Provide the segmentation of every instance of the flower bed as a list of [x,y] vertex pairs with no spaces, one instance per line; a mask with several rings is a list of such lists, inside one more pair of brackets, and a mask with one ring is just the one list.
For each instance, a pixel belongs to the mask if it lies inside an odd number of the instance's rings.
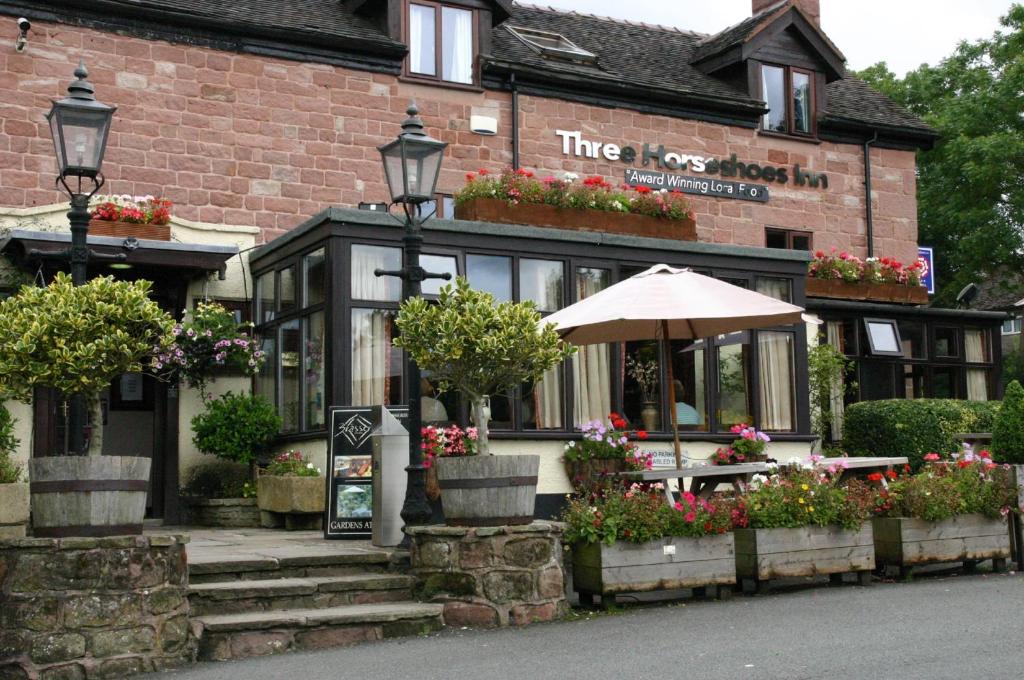
[[498,175],[489,175],[486,170],[467,174],[467,185],[455,195],[456,216],[460,219],[583,230],[682,240],[696,240],[696,226],[685,195],[680,192],[657,192],[645,187],[632,188],[624,184],[617,190],[600,176],[593,176],[576,183],[577,176],[568,173],[564,178],[547,177],[541,180],[535,179],[531,171],[509,169]]
[[614,475],[626,471],[639,471],[652,469],[652,454],[641,452],[635,440],[647,440],[646,430],[628,431],[626,422],[616,413],[610,413],[609,424],[596,420],[581,426],[582,436],[581,441],[570,441],[565,445],[563,458],[567,475],[574,488],[587,491],[614,479]]
[[829,253],[818,250],[808,268],[807,295],[813,297],[828,297],[861,300],[877,300],[889,302],[923,304],[928,302],[927,290],[921,286],[923,271],[921,263],[917,262],[907,266],[895,259],[886,257],[861,259],[833,247]]

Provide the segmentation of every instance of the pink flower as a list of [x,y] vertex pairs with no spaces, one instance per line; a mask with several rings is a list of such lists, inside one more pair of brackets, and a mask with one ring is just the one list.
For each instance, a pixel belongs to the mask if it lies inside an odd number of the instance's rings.
[[923,460],[927,462],[932,462],[940,460],[940,456],[935,453],[929,453],[924,455]]
[[684,520],[689,523],[693,523],[695,521],[696,517],[696,513],[692,510],[684,516]]

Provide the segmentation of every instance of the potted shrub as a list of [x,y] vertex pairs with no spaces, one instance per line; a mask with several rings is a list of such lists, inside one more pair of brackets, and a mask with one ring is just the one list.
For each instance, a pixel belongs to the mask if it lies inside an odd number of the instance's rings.
[[221,459],[249,465],[253,468],[280,430],[282,422],[271,403],[259,395],[237,394],[229,391],[219,398],[206,400],[206,410],[192,418],[193,442],[201,452],[213,455]]
[[400,334],[394,341],[394,345],[407,351],[420,368],[429,372],[442,391],[453,389],[460,391],[469,399],[477,432],[477,456],[444,457],[438,460],[436,470],[446,522],[463,525],[496,525],[532,522],[539,459],[536,455],[491,456],[488,443],[489,395],[505,393],[530,380],[540,380],[544,372],[573,354],[574,348],[562,345],[553,326],[541,323],[541,316],[532,302],[496,304],[490,293],[472,290],[464,277],[444,286],[435,305],[418,296],[402,302],[396,322]]
[[843,573],[856,572],[862,585],[868,585],[875,562],[869,499],[838,484],[843,472],[842,466],[833,466],[826,470],[796,464],[781,468],[769,462],[770,476],[756,475],[740,498],[741,510],[736,517],[736,572],[745,592],[766,592],[771,579],[829,574],[840,580]]
[[25,528],[29,519],[29,485],[22,481],[22,469],[11,460],[20,442],[14,435],[15,420],[5,406],[0,402],[0,539],[21,537],[25,536]]
[[[101,451],[102,429],[98,410],[100,393],[120,374],[150,369],[152,356],[168,344],[173,321],[149,296],[149,281],[116,281],[111,277],[98,277],[81,286],[74,286],[70,277],[60,272],[47,287],[24,286],[18,294],[0,302],[0,396],[11,397],[30,403],[34,388],[53,388],[64,395],[78,395],[96,412],[90,445],[92,454]],[[141,532],[149,478],[149,457],[88,455],[61,456],[58,450],[51,456],[29,460],[33,524],[36,536],[131,534]],[[117,448],[130,453],[131,442],[118,442]]]
[[148,196],[135,197],[128,195],[98,195],[91,200],[91,218],[89,228],[90,234],[103,236],[124,237],[170,241],[170,221],[172,204],[170,200]]
[[278,528],[283,526],[286,530],[319,529],[326,503],[326,486],[322,471],[304,458],[301,452],[290,450],[275,456],[257,479],[257,495],[261,525],[268,528]]
[[616,474],[632,470],[640,471],[652,468],[652,454],[641,452],[633,439],[646,441],[648,433],[644,430],[633,432],[627,430],[627,423],[616,413],[610,413],[608,425],[596,420],[581,426],[582,435],[579,441],[570,441],[564,447],[563,459],[569,480],[577,490],[590,491],[614,479]]
[[[730,586],[736,583],[733,529],[733,515],[738,512],[733,502],[720,497],[707,501],[685,491],[673,507],[666,503],[662,483],[650,485],[635,483],[628,487],[609,487],[597,494],[578,497],[571,501],[562,518],[566,525],[565,540],[572,545],[573,584],[583,604],[590,604],[594,594],[601,595],[603,605],[614,604],[616,594],[645,591]],[[731,593],[729,589],[719,589],[720,594]]]
[[876,472],[868,478],[875,492],[874,540],[877,560],[889,575],[907,576],[916,565],[940,562],[964,562],[969,569],[978,561],[992,558],[994,571],[1004,571],[1010,552],[1007,518],[1016,505],[1016,496],[1007,470],[993,463],[987,451],[976,454],[967,452],[944,459],[936,453],[925,454],[925,466],[919,473],[884,476]]
[[692,241],[697,239],[696,226],[690,206],[684,194],[678,191],[654,191],[649,188],[624,185],[616,188],[600,176],[590,176],[578,182],[579,176],[568,172],[561,178],[550,176],[538,180],[530,170],[508,168],[499,175],[493,175],[483,168],[477,174],[467,173],[467,184],[455,195],[456,217],[462,219],[585,230]]
[[225,460],[217,460],[198,464],[191,469],[181,494],[184,507],[187,511],[186,524],[199,526],[245,528],[260,527],[260,516],[256,501],[256,487],[251,481],[251,472],[248,465]]
[[771,440],[768,434],[756,430],[753,426],[749,426],[744,423],[731,426],[730,431],[739,436],[727,447],[719,447],[710,459],[713,465],[731,465],[754,462],[762,462],[768,459],[765,453],[766,446]]

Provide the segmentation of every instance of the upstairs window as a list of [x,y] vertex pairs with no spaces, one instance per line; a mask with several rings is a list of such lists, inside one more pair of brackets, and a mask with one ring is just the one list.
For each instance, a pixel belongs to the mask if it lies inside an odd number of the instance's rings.
[[815,113],[814,106],[813,73],[805,70],[787,66],[761,65],[762,98],[769,110],[763,117],[762,130],[778,133],[809,136],[814,134],[814,123]]
[[531,28],[506,26],[507,30],[533,50],[545,56],[590,64],[597,62],[597,55],[580,47],[561,34]]
[[769,227],[765,229],[765,240],[767,248],[810,251],[812,242],[812,232]]
[[476,43],[474,31],[474,11],[435,3],[421,2],[410,2],[408,14],[408,38],[409,48],[408,71],[411,76],[468,85],[474,84],[474,65],[476,54]]

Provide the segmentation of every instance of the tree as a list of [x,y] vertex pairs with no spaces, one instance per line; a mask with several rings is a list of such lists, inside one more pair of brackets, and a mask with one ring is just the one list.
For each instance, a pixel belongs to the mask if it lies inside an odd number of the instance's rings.
[[936,66],[923,65],[900,79],[882,61],[856,75],[929,123],[941,136],[933,148],[918,154],[918,195],[919,241],[936,249],[937,301],[946,304],[954,302],[956,293],[966,284],[1003,266],[1021,268],[1024,264],[1024,96],[1024,8],[1016,3],[1001,20],[1003,28],[988,39],[960,43],[953,54]]
[[471,289],[466,279],[458,278],[455,283],[444,286],[435,305],[420,297],[412,298],[402,303],[396,322],[400,335],[394,341],[394,345],[407,351],[420,368],[429,372],[442,391],[456,389],[466,394],[472,405],[473,419],[478,429],[478,451],[483,455],[488,453],[488,415],[486,406],[489,395],[505,393],[529,380],[538,381],[546,371],[572,355],[576,347],[563,345],[551,324],[543,324],[533,302],[495,304],[493,296],[488,293]]

